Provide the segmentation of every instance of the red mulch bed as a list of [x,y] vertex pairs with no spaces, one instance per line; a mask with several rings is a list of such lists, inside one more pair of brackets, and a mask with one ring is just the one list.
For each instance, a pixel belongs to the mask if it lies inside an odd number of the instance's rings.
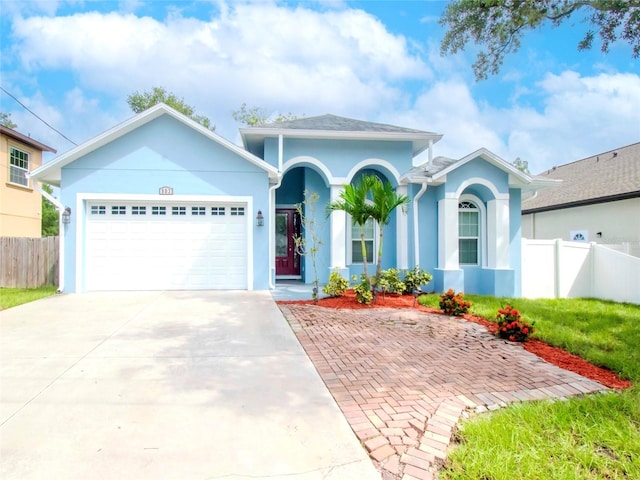
[[[596,366],[577,356],[557,347],[551,346],[540,340],[531,338],[523,344],[523,348],[550,363],[596,381],[610,388],[622,389],[631,387],[631,381],[621,379],[610,370]],[[356,302],[354,291],[350,290],[342,297],[320,299],[317,305],[325,308],[344,309],[398,308],[416,308],[425,312],[441,314],[440,310],[422,306],[415,302],[413,295],[405,295],[401,296],[392,294],[378,297],[373,305],[366,305]],[[495,334],[498,325],[481,317],[467,314],[463,318],[467,320],[485,326],[490,332]],[[277,303],[285,304],[313,304],[313,300],[303,300],[299,301],[281,301]]]

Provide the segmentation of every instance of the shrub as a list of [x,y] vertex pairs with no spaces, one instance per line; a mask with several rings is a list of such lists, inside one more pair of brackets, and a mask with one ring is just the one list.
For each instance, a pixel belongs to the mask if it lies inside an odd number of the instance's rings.
[[[357,302],[363,304],[371,304],[373,300],[373,293],[371,289],[371,283],[370,279],[366,275],[362,274],[360,283],[355,285],[354,288]],[[354,274],[354,282],[357,278]]]
[[349,281],[340,275],[340,273],[336,271],[331,271],[329,278],[329,282],[322,288],[323,292],[331,297],[339,297],[344,295],[346,291],[349,287]]
[[439,307],[445,314],[455,316],[467,313],[471,306],[471,302],[464,300],[463,293],[461,292],[456,294],[453,289],[449,289],[447,292],[443,293],[440,297]]
[[530,334],[534,333],[535,330],[532,323],[530,324],[523,320],[519,311],[508,304],[502,309],[498,310],[497,319],[499,328],[497,334],[501,338],[516,342],[525,342]]
[[406,272],[404,280],[405,287],[405,291],[412,292],[419,290],[422,285],[429,283],[432,279],[432,275],[423,270],[418,267],[420,266],[415,266],[413,269]]
[[383,292],[393,293],[397,293],[402,294],[405,289],[405,284],[400,278],[400,271],[394,268],[389,268],[391,269],[380,271],[380,277],[377,282],[377,287]]

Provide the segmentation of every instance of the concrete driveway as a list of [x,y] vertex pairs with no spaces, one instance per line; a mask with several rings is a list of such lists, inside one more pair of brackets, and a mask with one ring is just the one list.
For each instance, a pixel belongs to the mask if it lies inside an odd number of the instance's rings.
[[254,479],[258,478],[317,479],[380,479],[378,474],[268,292],[123,292],[55,296],[0,312],[0,479]]

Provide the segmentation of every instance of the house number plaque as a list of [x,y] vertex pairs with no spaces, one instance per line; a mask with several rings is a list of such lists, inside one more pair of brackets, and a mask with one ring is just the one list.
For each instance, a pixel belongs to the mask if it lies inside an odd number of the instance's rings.
[[159,188],[159,195],[173,195],[173,188],[168,186],[164,186]]

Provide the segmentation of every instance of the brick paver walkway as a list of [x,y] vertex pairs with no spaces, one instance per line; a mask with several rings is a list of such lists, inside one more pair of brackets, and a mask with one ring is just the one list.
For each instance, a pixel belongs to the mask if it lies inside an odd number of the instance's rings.
[[350,310],[335,310],[310,305],[280,304],[281,309],[347,419],[385,479],[420,480],[436,478],[438,466],[444,461],[454,427],[467,408],[480,411],[497,409],[513,401],[563,397],[607,389],[601,384],[554,366],[527,352],[519,345],[497,339],[482,326],[459,319],[412,310],[378,309]]

